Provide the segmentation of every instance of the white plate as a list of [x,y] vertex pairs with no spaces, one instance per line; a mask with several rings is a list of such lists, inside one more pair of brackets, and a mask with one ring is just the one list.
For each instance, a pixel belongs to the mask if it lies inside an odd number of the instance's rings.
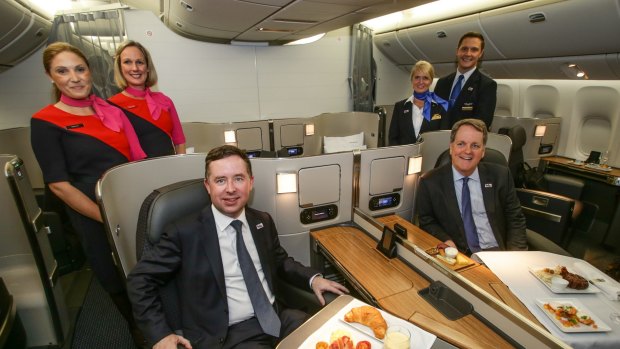
[[[355,345],[362,340],[370,341],[372,349],[379,349],[383,348],[383,341],[375,338],[373,332],[369,327],[356,323],[348,323],[344,321],[344,315],[354,307],[358,307],[367,304],[359,300],[355,299],[340,310],[320,328],[307,338],[299,349],[314,349],[318,341],[330,342],[331,333],[338,329],[342,329],[349,332]],[[436,339],[435,335],[423,330],[415,325],[404,320],[396,317],[379,309],[380,312],[386,321],[388,327],[392,325],[399,325],[407,328],[411,334],[411,338],[410,349],[430,349]]]
[[[598,317],[588,310],[585,306],[575,299],[552,298],[550,299],[544,299],[536,300],[537,305],[553,322],[561,331],[569,333],[582,332],[604,332],[611,331],[610,327],[599,319]],[[555,314],[545,308],[544,304],[549,304],[554,308],[561,306],[571,306],[577,309],[577,316],[588,316],[595,321],[597,328],[580,323],[577,327],[565,327],[560,320],[556,318]]]
[[[528,268],[531,273],[554,293],[560,294],[573,293],[597,293],[601,290],[589,283],[588,288],[581,290],[566,287],[558,290],[551,287],[550,281],[548,281],[538,275],[537,272],[546,268],[539,266],[531,266]],[[572,273],[574,272],[571,269],[567,267],[567,270]],[[582,274],[581,276],[585,278]],[[549,268],[553,269],[554,267]]]
[[610,167],[602,167],[601,165],[597,164],[585,164],[584,166],[588,168],[589,168],[593,169],[607,172],[611,172],[613,169]]

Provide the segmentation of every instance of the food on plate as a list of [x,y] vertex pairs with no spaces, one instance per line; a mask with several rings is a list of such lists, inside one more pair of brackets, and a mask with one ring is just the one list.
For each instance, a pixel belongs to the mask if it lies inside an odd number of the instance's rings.
[[353,341],[352,341],[350,337],[346,336],[341,336],[343,337],[338,338],[330,344],[329,349],[354,349]]
[[459,253],[456,257],[456,263],[460,265],[464,265],[469,263],[469,260],[463,255]]
[[371,343],[367,341],[359,341],[356,346],[355,349],[371,349]]
[[434,247],[427,249],[425,252],[430,255],[432,256],[437,255],[440,253],[438,248]]
[[555,315],[555,318],[565,327],[580,327],[582,324],[586,326],[590,326],[595,329],[599,328],[598,327],[594,320],[588,315],[579,314],[579,310],[573,306],[568,304],[564,305],[560,305],[554,308],[551,304],[545,302],[544,307],[545,309]]
[[450,247],[450,246],[442,242],[443,243],[439,243],[437,246],[438,249],[444,249],[448,247]]
[[352,308],[349,312],[344,315],[344,320],[347,322],[355,322],[369,327],[373,332],[375,337],[381,339],[385,338],[385,333],[387,329],[387,324],[385,320],[377,309],[371,306],[366,305],[360,307]]
[[317,343],[316,344],[315,348],[318,349],[329,349],[329,344],[327,342],[321,341]]
[[568,288],[579,290],[583,290],[588,288],[589,284],[587,280],[581,276],[577,274],[569,272],[565,266],[559,266],[559,265],[552,269],[550,268],[544,268],[536,272],[536,275],[542,280],[548,284],[551,284],[553,276],[560,276],[564,279],[568,281]]
[[436,257],[441,260],[451,265],[454,265],[456,263],[456,259],[449,258],[438,254]]
[[337,329],[331,333],[330,339],[330,343],[333,342],[342,337],[346,337],[351,338],[351,333],[348,331],[344,329]]
[[456,248],[452,247],[448,247],[444,249],[445,256],[448,258],[455,259],[458,253],[458,251]]

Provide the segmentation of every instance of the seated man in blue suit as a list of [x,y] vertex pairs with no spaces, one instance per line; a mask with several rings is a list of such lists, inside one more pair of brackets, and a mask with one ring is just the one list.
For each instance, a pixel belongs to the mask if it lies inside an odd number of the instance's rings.
[[465,119],[456,123],[451,130],[449,150],[452,162],[427,172],[421,179],[417,195],[416,208],[421,228],[449,245],[469,254],[484,250],[528,250],[525,232],[526,224],[508,167],[486,162],[480,162],[484,156],[487,137],[487,130],[483,121],[476,119]]
[[[339,294],[349,291],[338,283],[325,279],[316,271],[302,265],[291,258],[280,244],[275,224],[269,214],[246,207],[253,185],[251,163],[244,152],[235,147],[226,145],[211,150],[206,157],[204,185],[210,196],[212,205],[171,225],[151,251],[146,252],[128,277],[128,290],[137,322],[150,343],[156,343],[154,348],[177,348],[178,343],[186,348],[273,348],[279,339],[284,337],[306,320],[307,315],[301,311],[282,308],[275,300],[274,279],[279,277],[298,287],[312,289],[321,304],[325,303],[322,293],[328,291]],[[157,289],[174,277],[176,279],[181,307],[183,336],[176,335],[167,324]]]
[[448,129],[461,119],[470,118],[475,118],[483,120],[489,130],[493,119],[497,96],[497,84],[494,80],[482,73],[477,68],[484,52],[484,38],[480,33],[468,32],[461,37],[458,44],[456,53],[457,63],[457,71],[439,79],[434,90],[437,95],[449,102],[447,117],[449,121]]

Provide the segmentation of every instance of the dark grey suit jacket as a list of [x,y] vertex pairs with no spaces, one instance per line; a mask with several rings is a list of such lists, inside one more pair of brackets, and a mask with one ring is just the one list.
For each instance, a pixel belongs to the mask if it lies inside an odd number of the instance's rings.
[[[514,186],[512,178],[507,167],[495,164],[481,162],[478,166],[485,208],[493,233],[501,250],[527,250],[527,243],[525,233],[526,224]],[[416,204],[416,210],[419,216],[420,227],[442,241],[452,239],[460,251],[466,251],[468,247],[466,240],[464,228],[458,204],[455,190],[451,164],[450,163],[426,173],[420,180]]]
[[[226,287],[217,231],[211,207],[207,206],[198,214],[191,215],[171,225],[162,236],[158,244],[151,251],[146,251],[128,277],[128,291],[137,321],[150,343],[155,343],[173,332],[166,322],[159,297],[159,287],[173,279],[177,284],[180,300],[184,337],[191,341],[194,348],[214,348],[221,347],[227,334],[228,326],[228,311]],[[274,279],[279,277],[300,288],[309,289],[309,279],[318,272],[293,260],[280,245],[275,225],[269,214],[246,207],[245,213],[269,286],[276,295],[278,291]]]
[[[412,110],[413,104],[405,99],[396,103],[393,112],[389,130],[389,145],[400,145],[416,143],[419,135],[416,135],[412,120]],[[420,134],[429,131],[445,129],[449,129],[445,110],[438,104],[433,102],[431,105],[431,121],[423,120],[420,130]]]
[[[497,83],[493,80],[476,69],[472,74],[463,87],[453,107],[449,109],[447,115],[449,122],[449,128],[461,119],[470,118],[475,118],[483,120],[489,130],[493,119],[497,96]],[[448,101],[450,97],[452,87],[456,74],[456,72],[439,79],[435,87],[434,92],[439,96]]]

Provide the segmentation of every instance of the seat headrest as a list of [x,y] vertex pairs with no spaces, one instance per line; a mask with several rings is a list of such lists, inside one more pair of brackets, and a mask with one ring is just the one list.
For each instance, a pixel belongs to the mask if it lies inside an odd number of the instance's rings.
[[142,254],[146,240],[152,244],[154,244],[158,241],[166,226],[183,217],[201,210],[211,203],[210,198],[201,178],[199,179],[188,180],[175,183],[156,189],[144,200],[139,213],[136,236],[136,252],[137,260],[139,260]]
[[507,135],[512,141],[512,151],[520,150],[525,144],[527,140],[526,132],[522,125],[515,125],[514,126],[500,129],[499,133]]
[[[499,164],[504,166],[508,166],[508,163],[504,155],[499,151],[495,149],[489,148],[485,148],[485,155],[481,161]],[[449,149],[447,149],[441,153],[437,160],[435,164],[435,168],[439,167],[445,164],[451,163],[451,158],[449,153]]]

